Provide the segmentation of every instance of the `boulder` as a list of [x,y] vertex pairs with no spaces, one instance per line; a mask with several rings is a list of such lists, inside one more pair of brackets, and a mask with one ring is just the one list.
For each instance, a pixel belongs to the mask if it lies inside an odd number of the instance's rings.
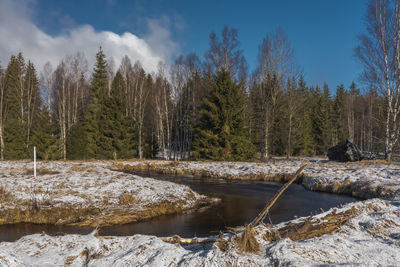
[[355,144],[348,140],[345,141],[340,143],[328,149],[328,153],[327,154],[328,158],[332,161],[347,162],[362,161],[363,157],[362,153]]

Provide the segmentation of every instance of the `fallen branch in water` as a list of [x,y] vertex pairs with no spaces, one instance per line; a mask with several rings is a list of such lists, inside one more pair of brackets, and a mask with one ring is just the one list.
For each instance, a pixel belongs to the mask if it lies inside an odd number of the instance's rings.
[[289,181],[283,186],[281,188],[276,194],[269,202],[263,210],[249,225],[249,227],[254,227],[259,223],[260,223],[269,211],[272,206],[274,205],[277,200],[290,185],[296,180],[300,173],[304,170],[307,165],[304,165],[300,167]]
[[268,203],[264,209],[260,213],[246,228],[241,235],[239,239],[239,250],[246,252],[255,252],[259,250],[259,244],[255,238],[255,234],[254,227],[262,221],[265,217],[271,208],[277,200],[290,185],[296,180],[300,173],[304,170],[307,165],[302,165],[296,172],[293,176],[276,194]]
[[[277,193],[271,200],[258,216],[245,228],[241,237],[239,246],[240,250],[249,252],[252,251],[258,251],[259,245],[255,237],[254,226],[261,222],[269,210],[288,187],[292,184],[307,165],[302,165],[297,171],[294,175]],[[161,237],[160,239],[165,242],[171,243],[190,244],[195,244],[216,242],[221,237],[195,238],[182,238],[176,235],[171,237]]]

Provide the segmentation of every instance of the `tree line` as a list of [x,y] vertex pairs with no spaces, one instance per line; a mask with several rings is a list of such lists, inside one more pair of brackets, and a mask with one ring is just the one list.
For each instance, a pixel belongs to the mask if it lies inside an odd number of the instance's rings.
[[[307,85],[295,60],[294,51],[284,32],[280,28],[265,37],[258,50],[258,61],[256,69],[250,74],[239,42],[237,30],[225,26],[220,35],[210,33],[210,47],[202,59],[193,54],[178,57],[169,68],[160,62],[156,72],[147,73],[139,62],[132,63],[129,57],[125,56],[114,73],[112,60],[108,60],[100,46],[93,71],[89,71],[88,63],[82,53],[66,56],[53,71],[50,63],[46,64],[39,76],[32,62],[26,61],[21,53],[11,56],[7,68],[0,68],[0,155],[2,159],[18,159],[29,158],[32,153],[33,146],[37,146],[38,157],[45,160],[64,159],[88,159],[163,158],[187,160],[191,159],[238,160],[266,159],[272,156],[325,155],[329,147],[349,138],[364,151],[388,153],[387,119],[389,112],[387,95],[380,93],[372,83],[363,91],[354,83],[346,87],[340,84],[332,91],[325,83],[322,87]],[[390,153],[400,148],[397,142],[392,142]],[[399,125],[398,117],[389,126]]]

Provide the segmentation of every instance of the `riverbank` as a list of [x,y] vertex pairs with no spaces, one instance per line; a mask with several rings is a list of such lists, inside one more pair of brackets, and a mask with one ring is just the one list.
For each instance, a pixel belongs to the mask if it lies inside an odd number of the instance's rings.
[[78,162],[39,162],[38,167],[37,177],[33,176],[32,162],[26,161],[0,161],[0,224],[27,223],[33,223],[82,226],[89,226],[94,227],[134,222],[166,214],[178,213],[187,210],[203,207],[211,204],[213,200],[192,191],[189,187],[168,182],[132,175],[110,170],[112,162],[108,161]]
[[[45,265],[60,266],[70,265],[75,266],[124,266],[128,265],[137,266],[305,266],[330,265],[394,266],[400,262],[400,202],[389,202],[377,199],[347,204],[340,208],[334,208],[321,214],[310,217],[301,218],[277,225],[272,228],[268,225],[261,225],[255,228],[255,236],[260,248],[254,253],[240,252],[233,234],[226,234],[218,239],[215,243],[207,245],[184,245],[165,243],[159,238],[152,236],[138,235],[122,237],[102,237],[95,234],[85,235],[75,235],[49,236],[45,234],[37,234],[24,237],[15,242],[0,242],[0,266],[41,266]],[[335,218],[335,213],[342,216],[337,225],[331,228],[329,232],[317,234],[312,237],[299,241],[277,236],[276,229],[283,229],[289,226],[299,226],[305,222],[311,222],[323,224],[326,219],[331,217]]]
[[339,194],[345,194],[364,199],[379,198],[389,200],[400,200],[400,165],[369,161],[352,163],[345,163],[331,162],[320,159],[286,159],[276,160],[264,163],[248,162],[181,162],[159,161],[148,161],[118,162],[113,168],[119,170],[132,173],[137,171],[144,172],[153,172],[167,174],[182,174],[221,179],[255,180],[257,181],[286,182],[295,171],[303,164],[307,164],[307,167],[297,181],[303,185],[308,190],[325,192]]
[[[303,164],[309,164],[299,181],[306,189],[356,196],[367,200],[346,204],[315,215],[295,219],[275,225],[261,224],[255,228],[254,239],[258,245],[253,253],[241,251],[239,243],[242,234],[225,233],[215,238],[216,242],[186,245],[166,243],[159,237],[140,235],[117,237],[102,237],[95,233],[88,235],[67,235],[51,236],[44,234],[27,235],[15,242],[0,242],[0,265],[9,266],[41,266],[46,265],[62,266],[66,265],[81,266],[280,266],[351,265],[381,265],[386,266],[397,265],[400,259],[400,166],[393,164],[388,165],[381,162],[366,162],[346,164],[329,162],[318,159],[294,159],[263,163],[231,162],[178,162],[156,161],[80,162],[49,162],[45,172],[61,172],[57,174],[40,174],[35,182],[41,185],[42,191],[47,192],[46,187],[55,188],[68,177],[67,183],[79,193],[70,194],[66,197],[53,195],[52,199],[59,201],[60,206],[73,200],[74,205],[84,205],[81,203],[101,203],[106,194],[113,195],[107,202],[114,203],[110,207],[118,208],[125,198],[122,193],[128,188],[140,191],[128,191],[132,197],[140,196],[142,189],[146,192],[142,198],[149,203],[160,203],[159,199],[168,199],[180,203],[178,197],[185,196],[186,201],[183,207],[194,207],[203,197],[180,186],[172,183],[168,186],[161,181],[141,180],[140,177],[119,172],[145,171],[173,174],[187,174],[215,178],[283,182]],[[29,168],[23,171],[20,164],[30,163],[9,163],[1,162],[8,170],[0,174],[0,181],[11,187],[16,178],[22,178],[15,184],[26,190],[18,191],[19,198],[29,200],[32,177]],[[41,192],[33,192],[38,199],[46,199]],[[80,198],[85,199],[84,195],[92,196],[84,201],[76,201]],[[44,179],[48,175],[55,177]],[[9,200],[8,205],[13,205]]]

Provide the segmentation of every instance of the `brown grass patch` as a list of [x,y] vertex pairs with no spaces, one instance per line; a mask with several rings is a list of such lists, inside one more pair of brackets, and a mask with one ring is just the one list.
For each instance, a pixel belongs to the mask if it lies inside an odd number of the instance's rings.
[[[241,174],[240,176],[225,174],[214,173],[214,172],[202,169],[188,169],[178,168],[182,164],[178,161],[174,161],[169,163],[164,163],[150,162],[133,165],[126,164],[120,163],[114,164],[111,169],[115,171],[122,171],[122,172],[135,174],[136,173],[151,173],[171,175],[192,175],[198,177],[202,177],[216,179],[239,180],[267,181],[273,182],[284,183],[291,179],[291,174],[281,173],[259,173]],[[301,183],[304,175],[299,175],[295,183]]]
[[334,210],[325,216],[318,220],[311,216],[307,218],[303,221],[298,223],[294,223],[288,222],[285,226],[280,228],[276,230],[270,230],[264,235],[264,239],[270,241],[276,241],[282,238],[289,238],[294,241],[309,239],[314,237],[318,237],[323,235],[332,233],[345,223],[352,218],[356,217],[360,212],[353,207],[353,208],[340,213],[336,213],[336,210]]
[[90,261],[94,259],[98,259],[102,257],[103,257],[103,253],[99,252],[94,252],[87,248],[85,248],[81,253],[81,255],[85,258],[84,262],[85,260],[84,266],[87,266]]
[[119,204],[123,205],[128,204],[134,203],[135,202],[135,198],[133,197],[131,193],[127,192],[124,192],[119,198]]
[[257,240],[256,237],[256,233],[253,227],[250,226],[249,225],[241,235],[242,236],[238,237],[236,241],[239,247],[239,251],[244,252],[255,252],[259,251],[260,247],[260,245]]
[[[53,175],[60,174],[60,172],[55,170],[51,170],[44,168],[38,168],[36,174],[41,176],[44,175]],[[28,175],[34,175],[34,170],[32,169],[26,169],[25,174]]]
[[229,248],[229,243],[228,241],[224,239],[224,235],[222,234],[221,234],[215,243],[218,248],[222,251],[224,252],[228,250]]
[[78,256],[68,256],[65,261],[64,264],[67,265],[72,265],[72,264],[77,257]]
[[81,164],[76,164],[78,165],[73,165],[73,166],[69,168],[68,172],[83,172],[88,171],[88,172],[92,171],[92,167],[94,166],[90,166]]
[[0,186],[0,203],[2,203],[10,201],[12,198],[12,194],[7,190],[5,186],[1,185]]

